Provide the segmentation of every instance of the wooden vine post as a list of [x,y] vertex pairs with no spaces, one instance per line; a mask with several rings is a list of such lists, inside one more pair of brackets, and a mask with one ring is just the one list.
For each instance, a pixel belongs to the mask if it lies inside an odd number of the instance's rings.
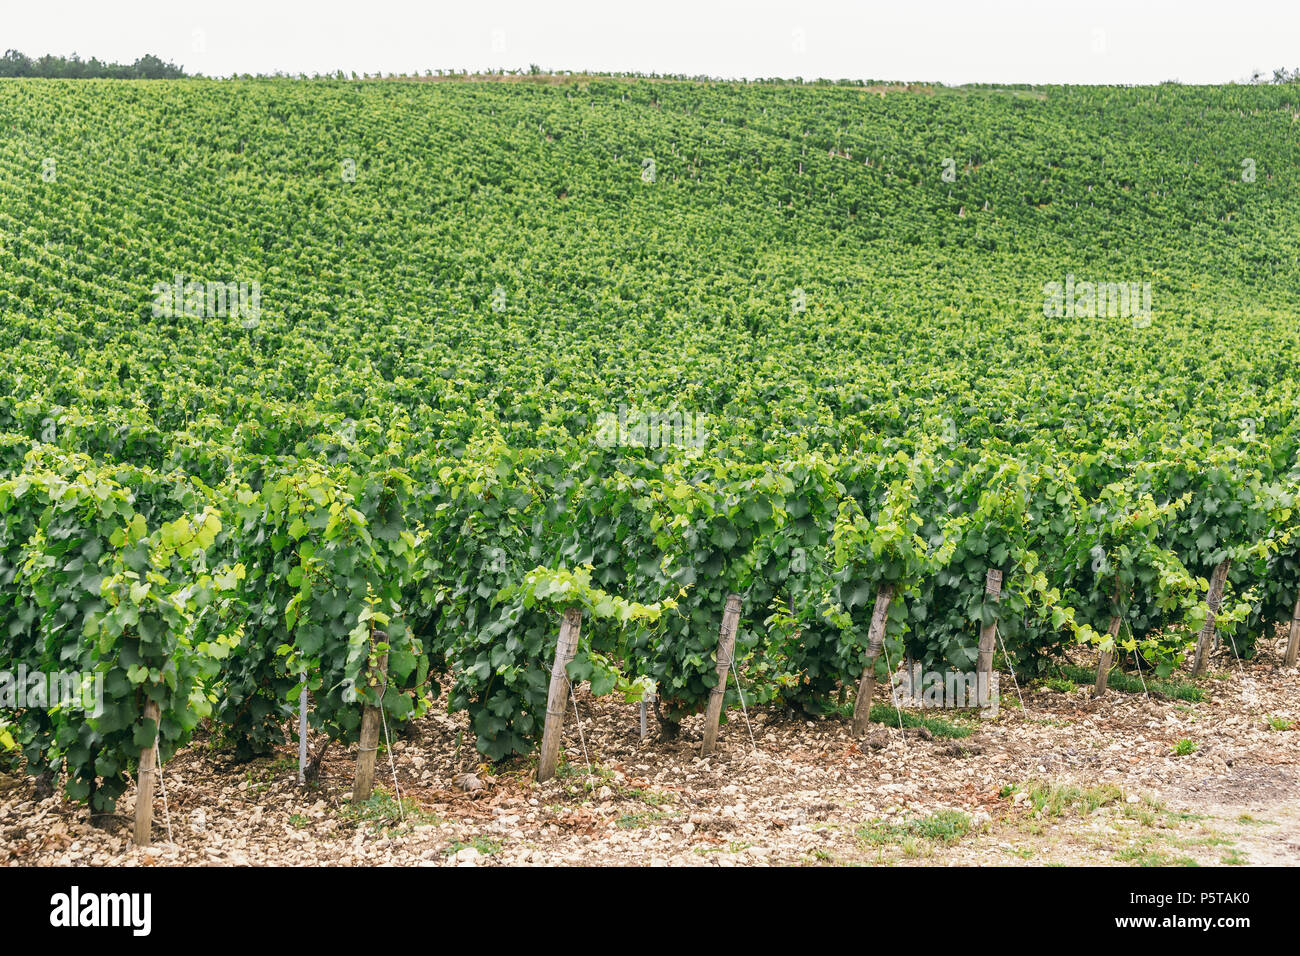
[[304,683],[299,695],[298,707],[299,713],[298,731],[299,759],[298,782],[299,786],[306,786],[306,773],[308,753],[307,742],[308,720],[307,716],[308,700],[308,694],[306,684],[306,673],[303,677]]
[[[997,617],[995,608],[994,618],[982,628],[979,637],[976,674],[979,699],[978,703],[982,706],[988,702],[984,698],[991,687],[997,627]],[[986,574],[985,594],[995,605],[1000,602],[1000,596],[1002,580],[1002,571],[990,568]]]
[[[382,716],[381,712],[383,692],[381,690],[379,706],[363,704],[357,759],[354,780],[353,803],[364,802],[370,798],[373,789]],[[379,657],[377,669],[371,673],[379,676],[386,691],[388,656],[387,651]],[[377,631],[373,636],[387,642],[387,635]]]
[[716,666],[717,682],[711,691],[707,706],[701,755],[706,757],[715,750],[725,695],[727,676],[733,657],[740,613],[740,596],[732,592],[727,598],[720,630],[716,656]]
[[1298,594],[1290,627],[1289,639],[1284,661],[1284,666],[1294,666],[1297,662],[1297,658],[1300,653],[1300,594]]
[[[1114,649],[1100,651],[1098,668],[1092,696],[1097,699],[1106,693],[1109,673],[1114,660]],[[1117,638],[1121,623],[1121,616],[1113,615],[1108,628],[1108,633],[1113,643]]]
[[543,782],[554,776],[558,760],[564,719],[569,698],[569,683],[566,671],[568,663],[574,658],[579,642],[582,611],[577,608],[569,608],[563,612],[549,688],[542,743],[537,772],[537,782]]
[[137,794],[135,807],[134,836],[134,844],[140,847],[149,846],[151,839],[154,794],[157,782],[157,744],[159,733],[159,706],[151,699],[146,698],[143,710],[144,721],[153,721],[155,729],[151,744],[141,750],[137,779]]
[[654,704],[654,693],[647,691],[643,695],[639,708],[640,726],[640,740],[643,742],[648,739],[648,714],[649,708]]
[[888,613],[894,591],[894,584],[885,582],[881,587],[876,599],[869,631],[867,661],[862,674],[855,703],[852,728],[854,736],[859,736],[865,733],[867,729],[871,704],[875,691],[875,663],[881,652],[884,638]]
[[1222,598],[1229,568],[1229,561],[1225,559],[1212,572],[1206,599],[1208,609],[1204,624],[1198,636],[1193,669],[1193,676],[1199,678],[1206,668],[1216,635],[1216,617],[1222,603]]

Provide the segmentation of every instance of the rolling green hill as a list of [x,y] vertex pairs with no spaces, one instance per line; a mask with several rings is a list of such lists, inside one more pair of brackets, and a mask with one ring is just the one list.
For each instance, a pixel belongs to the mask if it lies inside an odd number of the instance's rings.
[[[1293,610],[1300,574],[1294,537],[1300,226],[1300,107],[1295,86],[962,89],[755,85],[586,78],[570,82],[0,81],[0,661],[105,673],[106,715],[10,710],[8,734],[34,767],[66,761],[74,795],[112,802],[141,743],[143,698],[160,703],[165,754],[206,717],[243,753],[273,745],[305,679],[318,728],[353,741],[368,663],[386,650],[394,686],[382,704],[396,722],[421,712],[440,682],[473,718],[481,749],[495,759],[531,749],[538,735],[559,608],[577,603],[589,612],[571,677],[635,694],[653,680],[669,725],[700,706],[714,683],[716,630],[728,592],[744,596],[738,659],[749,698],[824,712],[875,657],[866,632],[879,595],[890,593],[881,668],[905,652],[932,666],[973,668],[978,631],[997,613],[1009,663],[1034,670],[1069,641],[1092,642],[1163,674],[1182,663],[1207,615],[1206,585],[1216,567],[1228,575],[1219,629],[1243,654]],[[989,568],[1005,573],[1000,610],[983,596]]]

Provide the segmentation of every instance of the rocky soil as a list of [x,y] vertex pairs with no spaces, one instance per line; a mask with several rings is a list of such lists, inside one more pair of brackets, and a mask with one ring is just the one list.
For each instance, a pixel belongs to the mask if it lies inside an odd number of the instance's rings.
[[539,786],[530,760],[493,768],[480,764],[463,714],[447,714],[444,701],[380,757],[377,795],[359,809],[349,803],[355,750],[333,749],[314,788],[296,784],[296,749],[290,745],[274,757],[237,765],[202,738],[168,763],[155,811],[155,845],[139,851],[130,845],[131,792],[112,816],[92,824],[87,811],[56,796],[39,802],[27,777],[0,775],[0,863],[8,865],[602,865],[828,865],[861,864],[981,865],[1300,864],[1300,670],[1280,667],[1280,642],[1269,642],[1255,662],[1217,661],[1196,703],[1113,691],[1099,701],[1064,679],[1015,689],[1003,674],[1003,707],[993,720],[971,712],[925,711],[931,730],[876,724],[866,738],[854,740],[845,717],[808,720],[777,711],[731,712],[714,757],[699,757],[700,717],[687,721],[678,740],[640,739],[637,706],[577,693],[582,732],[570,717],[560,775]]

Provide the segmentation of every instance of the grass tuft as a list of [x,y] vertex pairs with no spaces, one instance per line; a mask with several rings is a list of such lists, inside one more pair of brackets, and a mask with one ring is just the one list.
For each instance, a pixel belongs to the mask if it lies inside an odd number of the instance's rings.
[[901,712],[901,721],[904,728],[926,727],[936,738],[947,738],[958,739],[970,736],[973,732],[973,728],[958,726],[940,718],[919,715],[912,711],[904,709],[900,711],[891,705],[876,705],[871,708],[869,716],[870,721],[898,728]]
[[[1111,669],[1108,679],[1108,689],[1126,693],[1143,694],[1145,688],[1155,695],[1190,702],[1201,702],[1206,698],[1203,689],[1188,681],[1153,678],[1144,674],[1143,678],[1115,667]],[[1096,672],[1085,666],[1066,664],[1060,667],[1061,676],[1080,685],[1089,686],[1095,684]]]
[[869,821],[856,831],[858,837],[868,843],[877,844],[899,844],[909,851],[908,856],[917,855],[914,841],[919,840],[947,843],[954,843],[970,831],[972,826],[970,817],[961,811],[943,810],[927,816],[900,823],[878,820]]

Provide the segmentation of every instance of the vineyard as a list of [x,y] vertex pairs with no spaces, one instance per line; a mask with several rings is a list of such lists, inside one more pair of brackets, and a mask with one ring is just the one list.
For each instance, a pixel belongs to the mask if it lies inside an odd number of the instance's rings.
[[1072,659],[1137,680],[1202,679],[1213,653],[1248,662],[1267,644],[1295,665],[1300,634],[1300,322],[1300,109],[1295,86],[889,89],[579,78],[568,83],[0,80],[0,670],[101,681],[101,707],[24,706],[0,698],[0,760],[107,814],[155,758],[166,764],[200,733],[242,761],[292,748],[304,712],[315,748],[375,750],[375,714],[383,745],[438,708],[463,715],[484,763],[526,767],[570,692],[646,708],[665,742],[705,710],[853,719],[854,735],[898,719],[886,693],[904,660],[930,671],[998,671],[1026,684]]

